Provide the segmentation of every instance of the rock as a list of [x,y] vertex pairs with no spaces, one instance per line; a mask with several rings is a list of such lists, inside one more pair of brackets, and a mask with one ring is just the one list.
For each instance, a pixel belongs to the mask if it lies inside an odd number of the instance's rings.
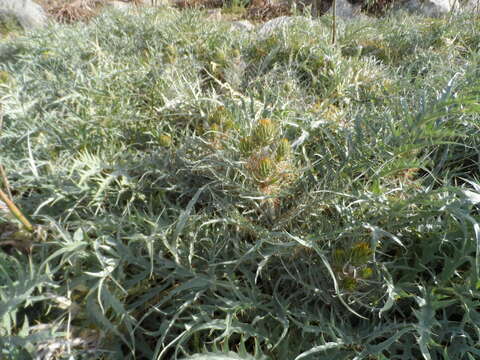
[[[474,10],[477,0],[461,1],[463,0],[384,0],[379,2],[368,10],[368,0],[337,0],[336,9],[336,15],[340,18],[349,19],[362,17],[362,11],[368,14],[382,14],[391,7],[392,10],[405,10],[412,13],[429,17],[438,17],[457,10],[463,10],[467,8]],[[329,2],[330,0],[312,0],[317,7],[326,5],[330,7],[326,13],[332,14],[332,7]],[[319,15],[323,15],[321,11]]]
[[141,5],[155,7],[161,7],[171,5],[172,2],[168,0],[140,0],[139,2]]
[[[361,5],[359,4],[353,4],[349,2],[346,0],[336,0],[336,16],[340,18],[347,19],[351,19],[357,17],[361,15]],[[327,13],[329,14],[333,14],[333,2],[332,5],[328,11]]]
[[333,1],[334,0],[293,0],[293,5],[294,3],[295,8],[301,11],[304,11],[308,8],[310,8],[311,14],[314,16],[321,16],[325,14],[331,8]]
[[460,10],[464,12],[473,12],[480,13],[480,0],[470,0],[462,5]]
[[138,7],[163,7],[171,5],[175,5],[176,1],[186,1],[184,0],[136,0],[132,1],[122,0],[112,0],[105,3],[105,5],[109,6],[114,9],[122,11],[128,11]]
[[136,8],[136,4],[132,3],[129,3],[121,1],[111,1],[107,3],[107,6],[113,9],[121,11],[128,11],[132,10]]
[[7,20],[12,18],[18,21],[24,29],[30,29],[41,26],[45,25],[47,21],[47,16],[45,12],[41,6],[31,0],[0,0],[0,19],[5,19]]
[[269,36],[273,33],[285,27],[298,22],[312,23],[312,20],[302,16],[281,16],[268,21],[263,24],[258,30],[257,34],[259,38],[265,38]]
[[255,29],[255,27],[250,21],[246,20],[242,20],[238,21],[235,21],[231,23],[231,28],[234,30],[244,31],[247,32],[251,31]]
[[408,0],[401,3],[400,8],[406,9],[408,11],[423,15],[429,17],[438,17],[446,14],[457,9],[458,7],[458,0]]

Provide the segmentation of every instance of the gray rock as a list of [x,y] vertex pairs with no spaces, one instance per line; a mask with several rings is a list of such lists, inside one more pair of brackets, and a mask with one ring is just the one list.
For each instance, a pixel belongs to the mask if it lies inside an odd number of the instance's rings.
[[143,0],[143,4],[147,6],[159,7],[169,5],[170,3],[170,1],[168,0]]
[[113,0],[106,3],[106,5],[118,10],[123,11],[128,11],[134,9],[138,7],[163,7],[171,5],[174,5],[176,0],[140,0],[135,3],[131,2],[128,2],[124,0]]
[[257,34],[259,38],[265,38],[269,36],[273,33],[285,27],[293,24],[299,22],[310,23],[313,21],[303,16],[282,16],[270,20],[264,23],[258,30]]
[[[480,9],[480,0],[395,0],[393,6],[393,10],[402,10],[428,17],[438,17],[458,10],[465,11],[474,11]],[[354,0],[337,0],[336,11],[337,17],[345,19],[363,18],[367,18],[365,15],[361,14],[362,1]],[[330,7],[326,13],[328,14],[332,14],[332,6],[330,5]],[[325,2],[325,0],[313,0],[319,2]]]
[[[361,16],[361,5],[355,5],[350,3],[346,0],[336,0],[336,16],[340,18],[346,19],[350,19],[355,18]],[[333,3],[327,13],[329,14],[333,14]]]
[[231,23],[231,28],[234,30],[244,31],[247,32],[251,31],[255,29],[255,27],[250,21],[246,20],[243,20],[239,21],[235,21]]
[[[295,4],[298,9],[302,10],[308,7],[311,7],[311,11],[313,16],[322,16],[326,14],[333,15],[333,0],[293,0]],[[355,0],[336,0],[336,16],[340,18],[347,19],[351,19],[360,16],[361,8],[361,1]]]
[[147,6],[156,7],[162,7],[175,5],[175,1],[173,0],[143,0],[143,5]]
[[459,4],[458,0],[408,0],[401,4],[400,7],[409,11],[429,17],[438,17],[446,14],[457,9]]
[[111,1],[107,3],[107,6],[113,9],[121,11],[128,11],[132,10],[136,8],[136,5],[132,3],[129,3],[121,1]]
[[475,12],[480,13],[480,0],[470,0],[462,5],[460,10],[466,12]]
[[46,25],[47,17],[46,13],[41,6],[31,0],[0,0],[0,17],[5,19],[12,18],[16,19],[24,29],[30,29],[41,26]]

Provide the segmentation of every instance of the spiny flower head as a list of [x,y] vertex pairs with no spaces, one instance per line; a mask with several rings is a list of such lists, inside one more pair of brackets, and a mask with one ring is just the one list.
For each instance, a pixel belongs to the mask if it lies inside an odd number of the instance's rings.
[[259,120],[257,125],[254,129],[252,135],[254,142],[260,146],[264,146],[269,145],[273,142],[274,139],[277,134],[277,128],[276,124],[272,122],[273,121],[267,118]]
[[255,170],[255,175],[261,180],[265,180],[273,174],[275,165],[273,161],[267,156],[265,156],[258,159]]
[[254,149],[254,146],[252,138],[249,135],[248,137],[244,137],[240,139],[239,144],[239,149],[241,153],[243,156],[247,156],[251,154]]
[[277,160],[282,160],[286,158],[290,155],[291,151],[291,146],[289,141],[285,138],[281,139],[276,150],[276,156]]
[[363,241],[354,245],[351,251],[351,261],[352,265],[356,266],[360,266],[365,264],[369,261],[371,256],[373,252],[370,246],[367,242]]

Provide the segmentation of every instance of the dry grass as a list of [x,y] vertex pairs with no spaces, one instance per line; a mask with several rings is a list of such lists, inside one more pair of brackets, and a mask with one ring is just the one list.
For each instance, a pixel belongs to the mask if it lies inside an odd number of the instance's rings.
[[[99,13],[99,11],[111,0],[38,0],[37,2],[44,7],[45,10],[61,23],[72,23],[78,21],[87,21]],[[120,0],[122,1],[140,4],[142,0]]]
[[[41,5],[60,23],[72,23],[78,21],[87,21],[98,14],[101,9],[111,0],[38,0],[37,2]],[[244,19],[262,22],[280,16],[291,15],[292,13],[290,6],[287,2],[283,2],[274,4],[268,1],[259,0],[261,1],[251,1],[242,12]],[[197,8],[209,9],[222,8],[226,5],[226,0],[174,0],[170,3],[175,7],[180,9]],[[138,4],[148,3],[148,0],[119,0]]]
[[87,21],[97,14],[98,10],[104,5],[105,1],[101,0],[78,0],[48,9],[49,13],[60,23],[72,23],[78,21]]
[[276,4],[272,4],[267,2],[262,2],[257,5],[254,3],[248,8],[245,15],[245,19],[256,21],[264,21],[281,16],[288,16],[292,15],[291,6],[286,2]]
[[[41,5],[47,10],[55,8],[59,8],[65,6],[71,5],[80,1],[76,0],[36,0],[37,3]],[[85,0],[82,2],[91,2],[91,0]]]

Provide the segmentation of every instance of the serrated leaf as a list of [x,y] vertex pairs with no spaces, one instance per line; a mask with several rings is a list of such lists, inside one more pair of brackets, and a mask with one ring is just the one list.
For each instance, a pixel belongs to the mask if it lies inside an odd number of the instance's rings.
[[181,359],[184,360],[256,360],[265,359],[265,357],[255,357],[249,354],[241,355],[237,353],[231,352],[226,353],[212,352],[201,354],[195,354],[189,357]]

